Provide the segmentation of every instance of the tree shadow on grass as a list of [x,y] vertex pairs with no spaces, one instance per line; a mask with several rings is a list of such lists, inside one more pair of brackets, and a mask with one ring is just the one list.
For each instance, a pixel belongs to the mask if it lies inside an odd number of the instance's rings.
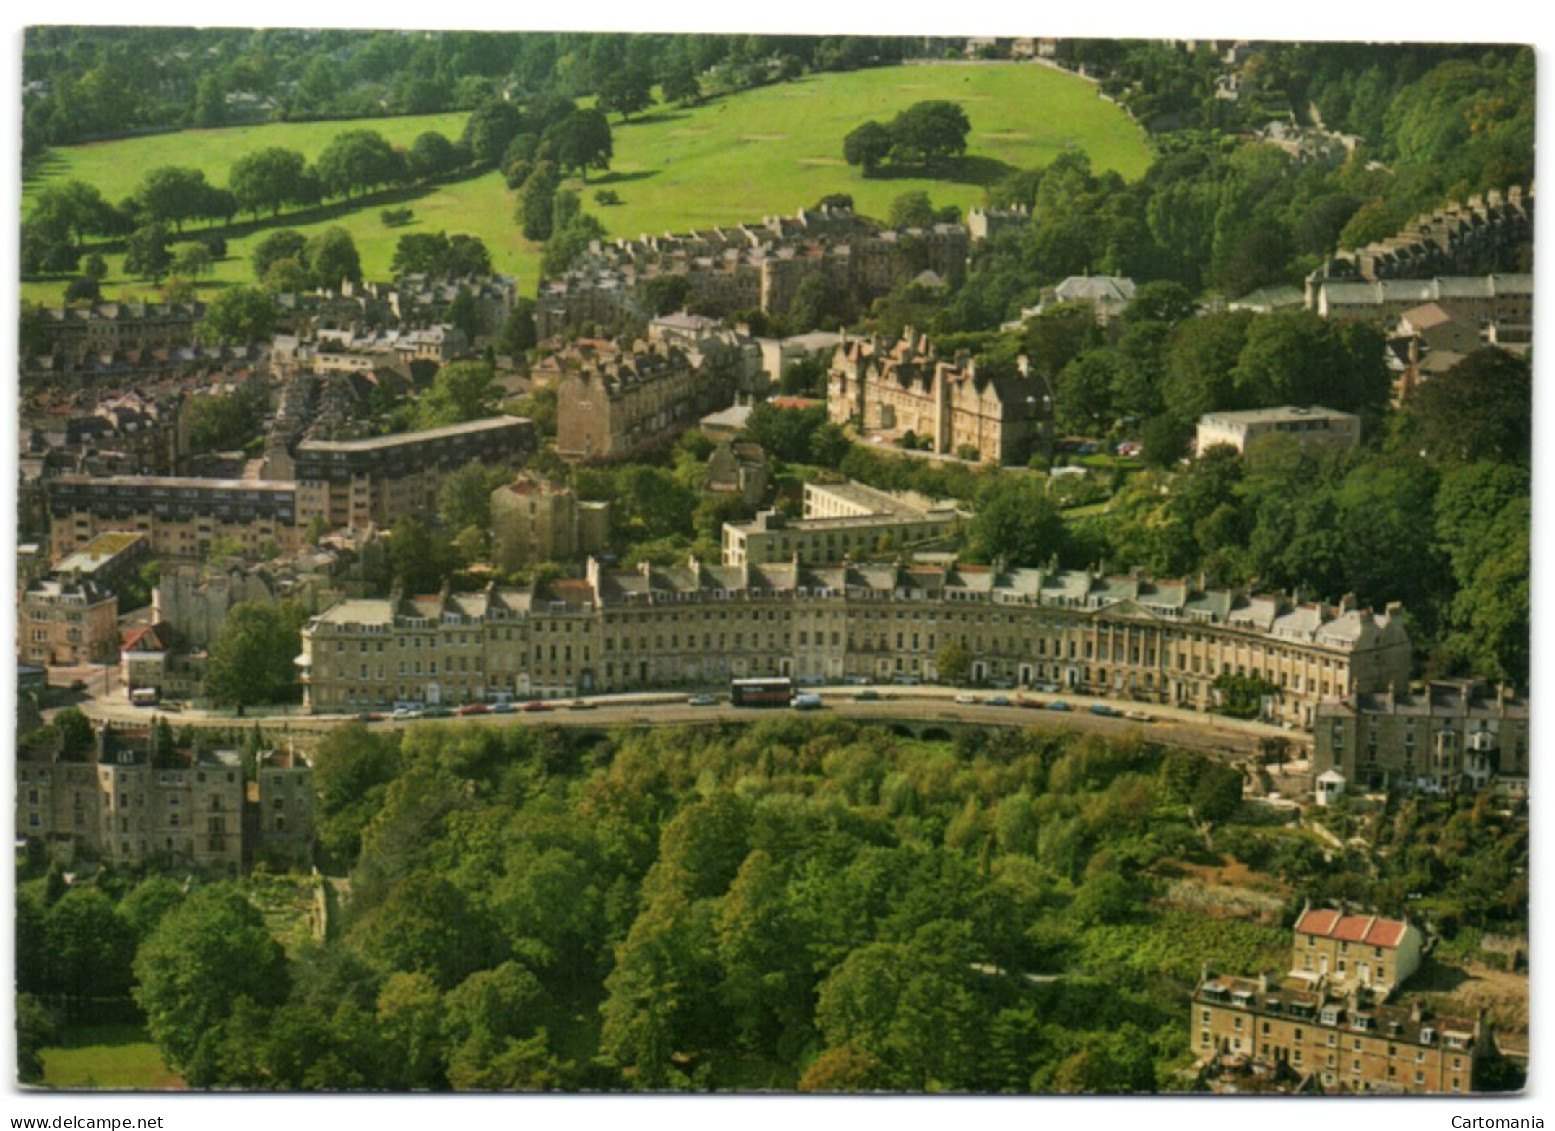
[[876,168],[868,178],[872,180],[929,179],[961,184],[970,184],[986,187],[1017,171],[1016,167],[1002,160],[980,155],[966,155],[930,165],[887,165]]
[[664,108],[636,116],[628,121],[617,124],[624,126],[632,126],[680,121],[690,117],[689,113],[678,108]]
[[629,172],[608,171],[601,175],[593,177],[588,183],[591,187],[596,186],[607,186],[648,179],[659,175],[660,169],[648,169]]

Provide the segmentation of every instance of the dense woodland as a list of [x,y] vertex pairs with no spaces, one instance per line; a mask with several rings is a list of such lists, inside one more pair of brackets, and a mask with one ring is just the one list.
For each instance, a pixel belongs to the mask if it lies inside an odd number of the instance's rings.
[[[1242,774],[1200,754],[1056,731],[993,730],[926,742],[844,722],[783,718],[752,726],[594,735],[537,727],[419,726],[402,735],[349,727],[324,738],[317,755],[321,843],[330,872],[350,875],[349,895],[327,941],[282,947],[238,889],[107,872],[67,891],[55,870],[20,883],[18,973],[24,1019],[71,996],[133,1001],[169,1063],[193,1084],[257,1088],[974,1090],[1143,1093],[1186,1086],[1175,1073],[1191,1061],[1182,1004],[1206,958],[1246,971],[1289,964],[1289,923],[1312,887],[1393,913],[1408,912],[1471,947],[1479,928],[1525,929],[1527,829],[1482,803],[1409,802],[1367,817],[1332,814],[1338,832],[1362,837],[1367,847],[1335,851],[1310,832],[1242,802]],[[1267,923],[1212,919],[1175,903],[1169,889],[1187,865],[1221,862],[1232,854],[1264,872],[1289,895]]]

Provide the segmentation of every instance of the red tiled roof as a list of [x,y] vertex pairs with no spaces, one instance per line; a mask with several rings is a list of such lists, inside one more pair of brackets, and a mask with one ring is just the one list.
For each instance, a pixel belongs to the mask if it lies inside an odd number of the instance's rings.
[[1296,925],[1295,930],[1299,933],[1327,936],[1340,917],[1337,911],[1321,909],[1307,911]]
[[1396,948],[1402,939],[1407,926],[1405,922],[1368,915],[1343,915],[1333,909],[1314,909],[1306,912],[1294,927],[1297,933],[1331,938],[1342,941],[1352,941],[1380,947]]

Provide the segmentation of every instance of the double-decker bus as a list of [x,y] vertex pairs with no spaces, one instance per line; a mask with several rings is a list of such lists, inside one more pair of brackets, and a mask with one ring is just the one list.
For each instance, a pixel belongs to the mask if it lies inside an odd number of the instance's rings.
[[793,691],[791,678],[759,678],[735,679],[731,681],[731,705],[738,707],[787,707],[790,703]]

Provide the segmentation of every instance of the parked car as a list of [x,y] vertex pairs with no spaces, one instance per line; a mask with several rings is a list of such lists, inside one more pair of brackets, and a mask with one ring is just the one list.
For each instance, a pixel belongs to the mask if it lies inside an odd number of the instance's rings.
[[1046,709],[1056,711],[1069,711],[1073,708],[1062,700],[1053,700],[1047,704]]
[[396,721],[405,721],[421,718],[423,714],[421,708],[399,707],[393,711],[392,718]]
[[1008,707],[1013,705],[1009,697],[999,694],[990,697],[985,701],[987,705],[998,707]]
[[1149,713],[1142,710],[1132,709],[1125,712],[1125,717],[1132,720],[1141,722],[1150,723],[1155,721],[1155,717]]
[[975,704],[979,702],[978,696],[968,693],[961,693],[954,696],[954,701],[959,704]]
[[381,721],[384,717],[380,712],[366,711],[360,713],[356,716],[358,721],[365,723],[372,723]]
[[1017,707],[1029,709],[1041,709],[1045,707],[1043,701],[1022,696],[1017,698],[1016,703]]
[[716,696],[705,694],[700,694],[689,697],[687,701],[688,705],[695,707],[703,707],[716,706],[718,702]]
[[453,717],[454,712],[451,708],[442,705],[429,707],[422,712],[422,718],[446,718]]
[[459,707],[456,712],[460,716],[471,716],[489,714],[492,709],[484,703],[480,702],[472,702]]
[[554,710],[554,708],[551,704],[541,700],[532,700],[523,704],[519,709],[525,712],[541,712]]
[[516,713],[517,708],[513,703],[504,701],[493,704],[491,708],[491,713],[504,715],[509,714]]
[[1105,704],[1094,704],[1089,707],[1089,710],[1092,714],[1104,717],[1122,717],[1122,712],[1112,707]]
[[853,701],[860,702],[880,701],[882,698],[881,694],[875,689],[869,688],[858,692],[853,697]]
[[819,695],[812,693],[798,693],[791,699],[791,708],[798,710],[813,710],[822,708],[822,701]]

